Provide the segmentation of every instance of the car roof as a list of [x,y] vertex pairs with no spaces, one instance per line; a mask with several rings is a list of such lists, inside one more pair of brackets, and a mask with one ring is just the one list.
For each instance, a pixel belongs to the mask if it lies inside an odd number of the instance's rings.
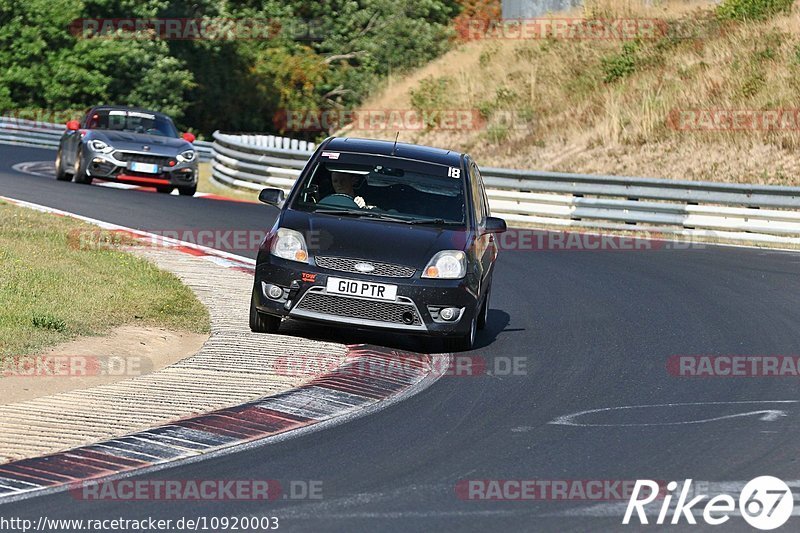
[[461,157],[467,155],[458,152],[414,144],[382,140],[342,137],[333,137],[326,140],[321,147],[326,150],[333,150],[343,152],[361,153],[399,157],[457,167],[461,166]]
[[169,119],[170,117],[166,114],[151,110],[143,108],[138,107],[115,105],[99,105],[91,108],[88,112],[95,112],[105,110],[132,111],[140,112],[155,115]]

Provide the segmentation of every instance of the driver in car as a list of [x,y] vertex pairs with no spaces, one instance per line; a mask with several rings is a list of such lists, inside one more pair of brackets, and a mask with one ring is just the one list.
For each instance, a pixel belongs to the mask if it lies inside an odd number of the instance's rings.
[[369,206],[361,196],[357,196],[354,190],[355,184],[359,176],[350,173],[338,171],[331,171],[331,183],[335,194],[341,194],[346,195],[353,199],[356,205],[360,208],[372,209],[375,206]]

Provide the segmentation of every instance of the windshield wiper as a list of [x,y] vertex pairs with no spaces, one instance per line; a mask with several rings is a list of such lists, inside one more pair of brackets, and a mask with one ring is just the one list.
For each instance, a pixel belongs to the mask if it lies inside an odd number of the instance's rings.
[[317,213],[335,215],[361,217],[407,223],[408,219],[396,217],[373,211],[366,210],[340,209],[317,209],[312,212]]
[[440,218],[431,218],[413,219],[396,217],[383,213],[369,210],[337,209],[316,209],[315,213],[361,217],[372,218],[404,223],[409,225],[426,224],[430,224],[452,226],[462,226],[463,222],[447,220]]
[[464,224],[462,222],[446,220],[439,218],[429,218],[427,219],[414,219],[406,220],[406,223],[411,225],[420,224],[425,224],[446,225],[451,226],[455,225],[460,226]]

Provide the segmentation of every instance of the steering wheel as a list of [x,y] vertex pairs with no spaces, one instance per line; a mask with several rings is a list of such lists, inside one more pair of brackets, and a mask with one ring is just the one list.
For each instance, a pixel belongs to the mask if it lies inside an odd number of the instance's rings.
[[307,187],[302,190],[303,200],[308,203],[317,204],[318,200],[316,196],[318,193],[318,189],[314,186],[310,186],[312,187]]
[[359,209],[359,206],[355,202],[353,198],[346,194],[340,193],[336,193],[327,196],[317,203],[318,206],[323,206],[342,207]]

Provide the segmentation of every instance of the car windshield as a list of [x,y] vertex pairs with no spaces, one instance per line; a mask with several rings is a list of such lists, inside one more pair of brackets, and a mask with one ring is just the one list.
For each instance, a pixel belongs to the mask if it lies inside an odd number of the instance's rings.
[[335,153],[336,160],[321,159],[301,185],[292,205],[294,209],[305,211],[380,219],[403,223],[446,225],[463,225],[465,220],[465,198],[463,182],[459,169],[437,164],[407,160],[397,158]]
[[178,137],[178,133],[172,122],[165,117],[141,111],[111,110],[96,110],[87,120],[86,129],[113,130],[176,138]]

